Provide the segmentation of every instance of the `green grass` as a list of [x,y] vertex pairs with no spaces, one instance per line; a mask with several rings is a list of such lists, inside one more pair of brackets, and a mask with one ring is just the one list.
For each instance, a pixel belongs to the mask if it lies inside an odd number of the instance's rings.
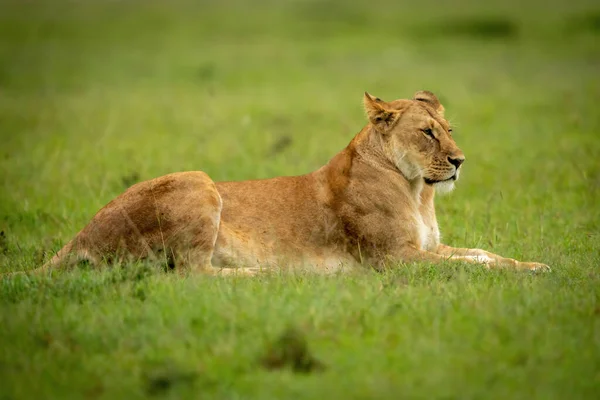
[[[436,202],[444,242],[457,246],[481,247],[508,257],[551,264],[553,273],[535,275],[462,266],[401,265],[386,274],[361,271],[346,276],[276,275],[256,279],[196,277],[181,279],[148,265],[127,265],[104,271],[76,270],[51,278],[16,278],[0,281],[0,399],[59,398],[445,398],[597,398],[600,393],[600,96],[599,7],[591,1],[452,2],[236,1],[211,2],[0,0],[0,231],[0,272],[33,269],[81,229],[98,209],[134,182],[176,171],[202,169],[217,181],[299,174],[316,169],[346,145],[365,123],[361,100],[364,89],[384,99],[405,98],[424,88],[440,96],[467,160],[456,191]],[[291,368],[269,369],[264,361],[305,340],[308,354],[325,367],[306,374]],[[293,330],[299,343],[284,339]]]

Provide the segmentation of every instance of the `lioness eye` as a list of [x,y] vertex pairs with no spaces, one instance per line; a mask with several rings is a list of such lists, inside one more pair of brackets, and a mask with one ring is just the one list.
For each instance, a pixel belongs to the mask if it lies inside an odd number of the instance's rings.
[[422,130],[426,135],[432,138],[436,138],[435,137],[433,133],[431,128],[427,128]]

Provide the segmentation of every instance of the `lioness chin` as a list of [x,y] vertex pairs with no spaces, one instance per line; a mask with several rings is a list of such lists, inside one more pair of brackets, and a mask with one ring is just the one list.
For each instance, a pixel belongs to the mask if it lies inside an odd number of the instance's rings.
[[45,265],[36,271],[44,271],[53,267],[73,265],[82,259],[92,263],[144,259],[163,260],[180,271],[252,274],[262,268],[307,266],[320,271],[334,271],[363,264],[381,269],[403,262],[464,262],[494,267],[507,267],[526,270],[549,269],[544,264],[504,258],[480,249],[454,248],[441,244],[434,206],[434,192],[452,190],[465,158],[453,139],[450,126],[443,116],[444,108],[432,92],[420,91],[411,99],[386,102],[365,93],[364,100],[368,123],[343,150],[317,171],[299,176],[237,182],[213,182],[204,172],[179,172],[136,184],[101,209],[86,226]]

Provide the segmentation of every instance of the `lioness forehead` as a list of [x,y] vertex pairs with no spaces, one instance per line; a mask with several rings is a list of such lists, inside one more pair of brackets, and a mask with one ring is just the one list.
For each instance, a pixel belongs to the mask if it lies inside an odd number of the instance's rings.
[[414,103],[418,103],[413,105],[413,107],[419,107],[425,110],[429,116],[435,120],[437,122],[443,127],[445,131],[449,131],[450,129],[450,125],[446,119],[445,119],[431,107],[421,104],[421,102],[416,102]]
[[403,112],[413,113],[411,114],[421,115],[425,118],[430,117],[442,126],[444,130],[448,131],[450,127],[449,123],[432,107],[421,101],[401,99],[387,103],[394,109],[399,110],[406,110]]

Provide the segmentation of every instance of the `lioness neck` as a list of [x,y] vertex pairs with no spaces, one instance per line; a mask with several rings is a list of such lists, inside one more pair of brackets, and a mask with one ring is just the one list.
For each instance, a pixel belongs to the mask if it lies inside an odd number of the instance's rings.
[[423,179],[420,177],[409,179],[388,156],[384,150],[381,136],[369,123],[355,137],[347,147],[354,147],[356,152],[365,163],[375,168],[389,170],[400,176],[408,185],[413,199],[420,204],[420,198],[424,185]]
[[[368,124],[353,139],[350,143],[327,164],[315,173],[322,175],[333,193],[341,193],[351,181],[354,175],[359,174],[363,178],[368,177],[371,184],[376,184],[380,179],[388,182],[391,177],[398,185],[408,189],[409,199],[419,205],[421,201],[421,195],[424,185],[422,178],[408,179],[386,155],[383,149],[380,135]],[[384,185],[379,188],[386,191],[392,190],[388,185]]]

